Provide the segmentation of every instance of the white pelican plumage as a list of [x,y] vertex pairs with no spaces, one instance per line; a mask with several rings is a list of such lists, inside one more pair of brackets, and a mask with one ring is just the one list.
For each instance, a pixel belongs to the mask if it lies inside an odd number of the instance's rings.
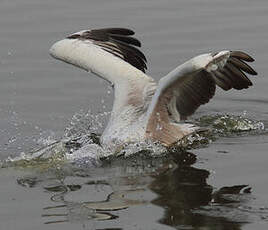
[[101,137],[101,145],[106,146],[119,146],[126,143],[137,142],[148,140],[157,141],[168,147],[183,137],[197,131],[198,127],[182,122],[189,116],[201,105],[207,103],[215,94],[216,85],[226,91],[233,88],[239,90],[247,88],[253,84],[245,73],[252,75],[258,74],[245,62],[254,62],[253,58],[241,51],[222,51],[215,53],[202,54],[191,59],[173,70],[157,82],[145,73],[146,68],[146,59],[143,53],[137,48],[141,46],[140,41],[133,37],[134,33],[132,30],[123,28],[106,28],[102,29],[85,30],[72,34],[66,38],[55,43],[50,50],[50,54],[55,58],[89,71],[110,82],[114,89],[114,103],[109,122]]

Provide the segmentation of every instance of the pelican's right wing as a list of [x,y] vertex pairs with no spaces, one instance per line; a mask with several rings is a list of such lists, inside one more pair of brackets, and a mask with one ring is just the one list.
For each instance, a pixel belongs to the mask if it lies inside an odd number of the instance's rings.
[[148,95],[146,94],[154,94],[149,89],[151,85],[155,86],[153,79],[145,74],[146,66],[146,59],[143,53],[136,47],[140,47],[141,45],[140,41],[133,37],[134,31],[124,28],[107,28],[101,29],[85,30],[72,34],[66,38],[55,43],[50,50],[50,54],[55,58],[91,72],[110,82],[113,86],[115,90],[115,99],[113,109],[115,116],[121,111],[123,107],[130,105],[137,107],[144,106],[144,101]]
[[252,62],[255,60],[244,52],[238,51],[223,51],[213,54],[206,54],[200,55],[188,61],[175,69],[166,76],[161,79],[160,82],[149,109],[148,118],[154,118],[156,113],[160,114],[162,119],[166,119],[171,116],[176,122],[186,118],[195,112],[195,111],[199,106],[208,102],[215,94],[216,85],[226,91],[233,88],[239,90],[247,88],[252,85],[251,80],[247,77],[245,73],[252,75],[257,75],[256,71],[251,68],[246,62]]

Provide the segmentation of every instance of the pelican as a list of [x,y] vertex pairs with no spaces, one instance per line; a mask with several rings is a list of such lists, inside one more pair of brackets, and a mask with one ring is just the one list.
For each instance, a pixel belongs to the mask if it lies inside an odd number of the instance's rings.
[[145,56],[137,47],[141,47],[141,42],[133,36],[135,31],[125,28],[104,28],[79,31],[70,35],[54,44],[50,50],[51,56],[95,74],[111,83],[114,90],[114,101],[109,121],[101,137],[101,145],[116,148],[127,143],[143,142],[147,140],[160,143],[165,146],[171,146],[187,135],[198,131],[200,127],[184,122],[187,118],[195,112],[200,105],[207,103],[215,95],[216,85],[226,91],[232,89],[241,90],[247,88],[253,84],[246,74],[257,75],[256,71],[246,63],[255,61],[252,57],[241,51],[231,51],[227,50],[203,54],[197,56],[179,66],[160,79],[158,83],[151,77],[145,74],[147,60]]

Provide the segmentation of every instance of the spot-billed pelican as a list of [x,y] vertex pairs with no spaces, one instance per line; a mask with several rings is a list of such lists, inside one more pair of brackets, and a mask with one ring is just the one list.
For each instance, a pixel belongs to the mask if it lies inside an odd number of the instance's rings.
[[230,51],[226,50],[214,53],[208,53],[196,56],[173,70],[157,82],[145,73],[146,68],[146,59],[143,53],[137,48],[141,46],[140,41],[133,37],[134,31],[123,28],[107,28],[101,29],[84,30],[70,35],[66,38],[55,43],[50,50],[50,54],[55,58],[89,71],[110,82],[114,89],[114,102],[109,122],[101,137],[101,145],[106,146],[119,146],[125,143],[142,142],[146,140],[158,141],[165,146],[170,146],[183,137],[197,131],[198,127],[182,122],[189,116],[194,113],[199,106],[208,102],[215,94],[216,85],[226,91],[233,88],[239,90],[247,88],[253,84],[245,73],[252,75],[258,74],[245,62],[254,62],[253,58],[241,51]]

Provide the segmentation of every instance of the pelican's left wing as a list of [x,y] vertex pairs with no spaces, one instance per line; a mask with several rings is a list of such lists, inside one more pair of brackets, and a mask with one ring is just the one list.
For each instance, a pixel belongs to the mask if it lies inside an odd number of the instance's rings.
[[148,117],[152,119],[155,115],[157,113],[161,115],[161,119],[167,119],[171,116],[176,122],[186,118],[195,112],[195,111],[199,106],[208,102],[215,94],[216,85],[226,91],[233,88],[239,90],[247,88],[252,85],[251,80],[247,77],[245,73],[252,75],[257,75],[256,71],[245,62],[252,62],[255,60],[247,54],[241,51],[222,51],[214,54],[211,53],[200,55],[186,62],[172,71],[166,76],[160,79],[159,85],[149,108]]

